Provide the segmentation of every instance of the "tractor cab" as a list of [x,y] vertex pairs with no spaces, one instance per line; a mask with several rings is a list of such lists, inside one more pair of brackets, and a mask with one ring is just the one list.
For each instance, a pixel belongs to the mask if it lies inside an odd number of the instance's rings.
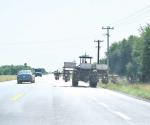
[[84,54],[86,55],[79,56],[80,60],[80,64],[85,63],[90,63],[91,64],[92,57],[88,55]]
[[91,56],[84,54],[86,55],[79,56],[80,60],[80,65],[79,65],[81,69],[91,69],[92,67],[92,63],[91,65],[92,61],[91,63],[92,57]]

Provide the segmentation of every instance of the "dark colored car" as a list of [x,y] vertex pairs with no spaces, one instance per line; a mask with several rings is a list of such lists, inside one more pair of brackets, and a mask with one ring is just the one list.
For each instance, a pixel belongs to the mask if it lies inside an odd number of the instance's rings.
[[24,82],[28,82],[35,83],[35,77],[31,71],[32,70],[23,70],[19,71],[19,73],[17,75],[17,82],[18,84]]
[[39,76],[42,77],[42,69],[38,68],[36,69],[35,70],[35,77]]

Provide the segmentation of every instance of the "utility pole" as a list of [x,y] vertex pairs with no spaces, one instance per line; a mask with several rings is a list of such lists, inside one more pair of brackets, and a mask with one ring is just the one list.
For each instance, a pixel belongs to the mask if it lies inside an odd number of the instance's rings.
[[98,41],[93,41],[98,43],[98,45],[97,58],[97,64],[100,64],[100,43],[104,41],[100,40],[96,40]]
[[115,28],[113,27],[108,26],[106,27],[102,27],[102,30],[107,30],[106,37],[107,35],[107,62],[108,74],[109,72],[109,39],[110,35],[109,30],[113,30]]

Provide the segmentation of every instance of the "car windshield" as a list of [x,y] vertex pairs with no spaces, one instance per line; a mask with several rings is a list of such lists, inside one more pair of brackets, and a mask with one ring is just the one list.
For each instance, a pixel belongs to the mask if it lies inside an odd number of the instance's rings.
[[35,69],[35,72],[41,72],[41,69]]
[[32,74],[31,70],[23,70],[19,71],[18,75],[19,74]]

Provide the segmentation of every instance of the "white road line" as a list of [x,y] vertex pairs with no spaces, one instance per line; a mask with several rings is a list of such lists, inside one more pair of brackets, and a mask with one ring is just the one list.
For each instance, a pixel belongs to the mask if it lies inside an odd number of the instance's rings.
[[[112,109],[106,104],[102,102],[98,102],[98,105],[100,105],[104,107],[105,108],[107,108],[105,109],[112,113],[124,119],[125,120],[131,121],[130,120],[132,119],[130,117],[118,111],[116,111]],[[93,97],[93,99],[96,103],[97,102],[97,98],[95,97]]]
[[116,111],[113,111],[111,112],[121,117],[126,120],[131,120],[131,118],[124,114],[120,112]]
[[108,109],[109,110],[110,110],[108,105],[107,105],[104,103],[100,103],[102,102],[98,103],[99,104]]
[[[120,112],[112,110],[107,104],[100,102],[98,104],[104,107],[105,108],[107,108],[105,109],[112,113],[124,119],[124,120],[128,120],[128,121],[132,119],[128,116]],[[94,100],[95,100],[95,99],[94,98]]]

